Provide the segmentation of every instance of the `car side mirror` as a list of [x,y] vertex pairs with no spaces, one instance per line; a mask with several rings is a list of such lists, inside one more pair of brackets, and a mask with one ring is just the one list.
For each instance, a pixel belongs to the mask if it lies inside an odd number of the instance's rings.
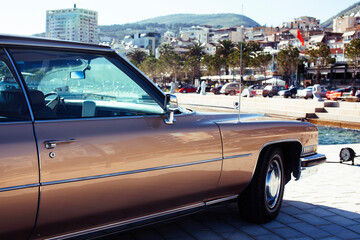
[[83,71],[72,71],[74,72],[70,72],[70,79],[85,79],[85,72]]
[[174,119],[174,114],[177,109],[178,111],[178,104],[177,97],[174,95],[170,94],[166,94],[166,111],[168,115],[168,118],[164,120],[166,124],[174,124],[176,121],[175,117]]

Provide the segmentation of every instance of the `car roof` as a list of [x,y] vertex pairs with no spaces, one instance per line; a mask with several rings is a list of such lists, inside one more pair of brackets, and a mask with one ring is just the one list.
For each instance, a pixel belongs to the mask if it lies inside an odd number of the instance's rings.
[[107,46],[103,46],[99,45],[83,43],[79,42],[60,40],[51,39],[39,37],[28,36],[8,35],[0,34],[0,44],[2,47],[11,46],[20,46],[45,47],[58,48],[65,49],[63,48],[70,49],[78,49],[87,50],[100,51],[113,52],[114,50]]

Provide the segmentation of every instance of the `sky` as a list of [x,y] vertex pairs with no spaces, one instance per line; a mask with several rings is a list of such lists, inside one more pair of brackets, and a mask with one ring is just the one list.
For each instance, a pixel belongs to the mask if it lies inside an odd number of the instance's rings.
[[247,0],[140,0],[60,0],[56,1],[52,0],[0,0],[1,7],[0,22],[0,33],[23,35],[30,35],[45,32],[46,16],[46,10],[50,10],[66,8],[72,8],[76,2],[77,8],[81,8],[98,11],[98,21],[99,25],[106,25],[130,23],[154,17],[180,13],[212,14],[217,13],[242,13],[242,5],[244,15],[251,18],[262,25],[273,26],[277,26],[286,21],[302,16],[308,16],[315,17],[323,22],[358,1],[352,0]]

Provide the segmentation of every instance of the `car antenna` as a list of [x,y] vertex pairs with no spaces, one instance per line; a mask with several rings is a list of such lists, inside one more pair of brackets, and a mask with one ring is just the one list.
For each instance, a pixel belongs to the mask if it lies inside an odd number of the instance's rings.
[[[241,93],[242,75],[242,52],[243,54],[242,43],[244,38],[243,33],[243,26],[245,25],[241,25],[240,31],[241,29],[241,34],[240,49],[240,77],[239,82],[240,80],[239,87],[239,94],[238,109],[238,123],[240,123],[240,117],[241,99]],[[243,3],[242,6],[242,11],[241,20],[241,24],[245,24],[243,22]]]

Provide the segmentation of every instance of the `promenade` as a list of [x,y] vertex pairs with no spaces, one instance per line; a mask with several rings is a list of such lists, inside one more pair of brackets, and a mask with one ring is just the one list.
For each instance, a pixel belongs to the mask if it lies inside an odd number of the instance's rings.
[[360,159],[356,160],[354,166],[349,163],[339,164],[339,153],[342,146],[351,147],[360,154],[360,143],[351,145],[327,145],[319,146],[319,152],[327,154],[327,162],[322,166],[317,174],[297,181],[291,180],[286,186],[283,204],[279,216],[274,220],[266,224],[253,224],[243,221],[238,215],[238,211],[235,204],[228,206],[219,207],[193,215],[165,222],[102,238],[104,240],[213,240],[231,240],[254,239],[262,240],[277,239],[295,239],[299,240],[316,239],[332,240],[343,239],[360,239]]
[[[256,97],[249,98],[245,97],[241,98],[241,112],[246,112],[267,114],[273,116],[279,116],[294,119],[307,119],[311,122],[323,125],[360,129],[360,102],[326,101],[322,102],[318,102],[311,99],[293,99],[276,96],[272,98]],[[185,94],[177,93],[176,95],[181,106],[192,108],[199,111],[219,111],[234,112],[233,103],[239,101],[239,96],[235,96],[215,95],[209,92],[207,95],[193,94]]]

